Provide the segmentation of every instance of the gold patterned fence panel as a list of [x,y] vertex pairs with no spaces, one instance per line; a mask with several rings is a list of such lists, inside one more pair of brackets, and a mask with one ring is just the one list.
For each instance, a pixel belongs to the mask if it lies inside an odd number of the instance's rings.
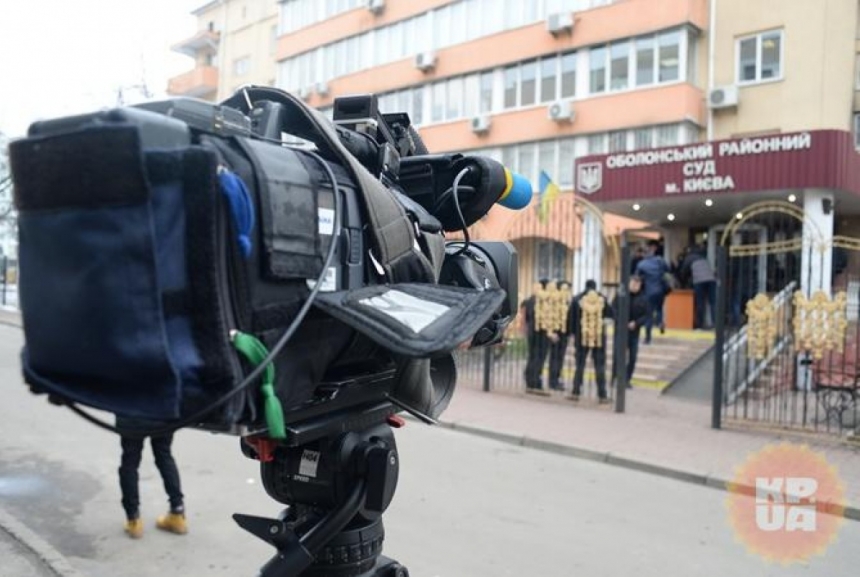
[[807,351],[817,360],[823,358],[824,353],[828,351],[843,352],[846,330],[848,325],[847,316],[847,294],[843,291],[838,293],[831,299],[824,291],[817,291],[808,299],[800,290],[794,293],[795,314],[793,321],[795,340],[798,350]]
[[749,358],[759,360],[765,359],[773,348],[777,333],[776,310],[774,302],[764,293],[760,293],[746,303],[746,314],[748,319],[747,332],[747,353]]
[[605,299],[598,291],[591,290],[580,299],[581,329],[582,346],[589,348],[602,348],[603,344],[604,325],[603,322],[603,312],[606,304]]

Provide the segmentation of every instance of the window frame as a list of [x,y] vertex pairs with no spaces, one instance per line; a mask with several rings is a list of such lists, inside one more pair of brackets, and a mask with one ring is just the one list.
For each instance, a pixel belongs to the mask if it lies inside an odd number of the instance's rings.
[[[785,76],[785,28],[774,28],[740,36],[735,39],[735,81],[738,86],[749,86],[783,81]],[[779,40],[779,74],[772,78],[762,78],[762,41],[764,36],[774,34],[778,34]],[[751,80],[742,80],[741,75],[740,48],[742,42],[751,39],[755,39],[756,55],[756,78]]]

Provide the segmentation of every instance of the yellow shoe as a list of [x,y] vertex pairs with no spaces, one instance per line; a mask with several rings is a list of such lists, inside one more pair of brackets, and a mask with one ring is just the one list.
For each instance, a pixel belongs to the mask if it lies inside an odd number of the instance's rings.
[[138,539],[142,538],[143,534],[144,526],[142,520],[139,518],[127,520],[124,527],[125,532],[133,539]]
[[187,522],[183,513],[168,513],[167,515],[159,516],[156,521],[156,527],[159,529],[177,534],[187,534]]

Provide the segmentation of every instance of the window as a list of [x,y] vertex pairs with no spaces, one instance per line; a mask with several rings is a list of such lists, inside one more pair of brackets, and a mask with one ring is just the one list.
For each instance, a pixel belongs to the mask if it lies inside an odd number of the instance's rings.
[[653,37],[645,37],[636,39],[636,86],[646,86],[654,83],[654,51],[655,45]]
[[630,42],[620,42],[611,45],[610,52],[611,63],[610,64],[610,90],[622,90],[628,88],[628,75],[630,48]]
[[605,47],[598,47],[590,49],[590,93],[600,93],[606,91],[606,67],[607,51]]
[[479,109],[481,96],[480,85],[480,76],[477,74],[472,74],[464,78],[464,94],[465,98],[464,105],[464,116],[468,118],[474,116],[479,113]]
[[593,134],[588,136],[587,143],[588,154],[601,154],[606,152],[606,136],[603,132],[599,134]]
[[570,138],[560,140],[559,147],[559,170],[558,183],[561,188],[569,188],[573,186],[574,163],[575,151],[575,140]]
[[520,69],[520,83],[521,87],[520,106],[529,106],[535,104],[536,100],[536,74],[537,64],[534,62],[523,63]]
[[424,86],[418,87],[412,90],[412,115],[411,119],[413,124],[417,126],[423,124],[424,116]]
[[540,86],[541,102],[548,102],[556,100],[557,72],[557,57],[543,58],[540,63]]
[[492,72],[484,72],[480,78],[480,96],[479,113],[490,113],[493,109],[493,76]]
[[233,71],[234,75],[239,76],[245,75],[249,73],[251,64],[251,60],[249,56],[245,56],[234,61]]
[[783,30],[760,33],[754,36],[739,39],[737,45],[738,60],[737,65],[737,78],[739,83],[754,83],[782,79],[782,73],[781,62],[782,58]]
[[645,149],[653,147],[653,130],[650,128],[641,128],[634,131],[634,149]]
[[576,83],[576,63],[577,53],[569,53],[561,57],[561,98],[570,98],[575,95]]
[[853,120],[854,122],[854,140],[856,148],[860,148],[860,114],[854,114]]
[[269,54],[274,55],[276,51],[278,36],[278,25],[272,25],[270,31]]
[[680,43],[681,37],[679,32],[675,31],[661,34],[658,41],[659,47],[659,82],[666,82],[678,80],[680,76]]
[[432,85],[431,106],[432,104],[431,117],[431,122],[440,122],[444,120],[446,108],[445,107],[446,83],[447,82],[441,81]]
[[559,178],[558,175],[556,161],[556,141],[552,140],[548,141],[543,141],[538,144],[538,171],[544,170],[554,182]]
[[463,78],[454,78],[447,81],[447,105],[446,120],[460,119],[463,115]]
[[624,152],[627,148],[627,131],[614,131],[609,133],[608,137],[609,143],[609,153]]
[[517,106],[518,71],[516,66],[505,68],[504,75],[504,108],[513,108]]
[[536,275],[534,280],[545,279],[562,279],[567,278],[568,249],[565,245],[556,241],[540,241],[537,247],[537,265],[535,271]]
[[671,125],[666,125],[657,127],[656,134],[656,146],[661,147],[677,145],[678,143],[678,125],[673,124]]
[[536,148],[535,144],[531,143],[529,144],[521,144],[518,148],[518,167],[517,171],[521,174],[528,180],[533,183],[537,181],[536,176],[535,152]]

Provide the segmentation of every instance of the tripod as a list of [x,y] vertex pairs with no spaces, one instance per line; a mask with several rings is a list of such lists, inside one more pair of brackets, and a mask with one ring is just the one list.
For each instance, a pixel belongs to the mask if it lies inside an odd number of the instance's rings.
[[289,435],[297,441],[289,445],[276,444],[265,438],[244,438],[243,446],[244,455],[261,460],[261,478],[268,494],[288,507],[277,520],[237,514],[232,517],[241,527],[274,547],[277,552],[261,569],[259,577],[409,577],[407,569],[395,561],[381,555],[384,533],[381,516],[393,497],[398,479],[399,461],[391,427],[402,426],[402,421],[387,411],[365,412],[364,418],[388,414],[382,423],[351,432],[327,432],[322,436],[302,434]]

